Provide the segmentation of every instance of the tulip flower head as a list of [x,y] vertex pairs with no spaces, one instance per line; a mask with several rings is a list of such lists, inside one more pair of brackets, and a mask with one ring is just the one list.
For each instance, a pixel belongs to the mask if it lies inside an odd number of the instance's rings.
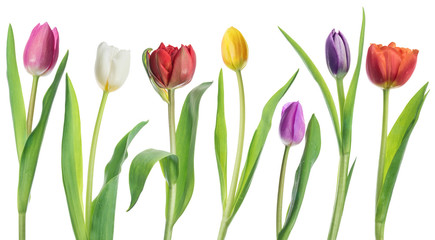
[[301,104],[298,102],[292,102],[284,105],[282,111],[281,116],[281,120],[279,128],[280,137],[284,145],[288,146],[291,145],[295,145],[300,143],[304,137],[305,133],[305,125],[302,108]]
[[246,66],[248,57],[248,48],[247,43],[240,31],[233,27],[228,28],[223,37],[221,47],[222,56],[223,60],[227,67],[235,71],[240,71]]
[[348,73],[350,65],[350,52],[348,44],[346,39],[340,31],[337,33],[334,28],[329,35],[326,41],[325,51],[326,53],[326,60],[328,68],[333,77],[337,79],[342,79]]
[[59,37],[58,33],[57,28],[51,29],[47,22],[42,25],[38,24],[33,29],[25,48],[23,56],[24,64],[27,71],[34,76],[41,76],[49,74],[53,69],[56,64],[58,58],[59,48]]
[[126,50],[120,50],[116,47],[107,45],[104,41],[98,47],[97,52],[97,56],[95,64],[95,74],[99,85],[104,91],[111,92],[116,90],[122,86],[126,79],[129,73],[130,63],[130,51]]
[[366,68],[367,74],[372,83],[384,89],[402,86],[404,84],[409,80],[416,66],[418,50],[405,48],[396,47],[396,43],[392,42],[387,46],[373,44],[369,47],[367,55]]
[[191,45],[187,46],[183,45],[179,48],[169,45],[165,46],[162,42],[159,47],[149,55],[149,69],[146,70],[160,88],[167,89],[173,89],[181,87],[189,83],[193,77],[196,65],[196,55]]

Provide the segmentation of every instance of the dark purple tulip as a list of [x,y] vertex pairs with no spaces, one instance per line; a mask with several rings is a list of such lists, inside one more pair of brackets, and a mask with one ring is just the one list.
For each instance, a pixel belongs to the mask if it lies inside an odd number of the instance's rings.
[[350,52],[348,44],[346,39],[343,34],[339,30],[338,34],[333,28],[326,41],[326,47],[325,45],[326,54],[326,60],[328,68],[331,74],[336,78],[342,78],[346,75],[349,70],[350,64]]
[[282,142],[287,146],[291,145],[295,145],[300,143],[304,137],[305,133],[305,125],[302,108],[301,104],[298,102],[291,102],[293,103],[288,103],[283,106],[280,125],[279,127],[279,131]]

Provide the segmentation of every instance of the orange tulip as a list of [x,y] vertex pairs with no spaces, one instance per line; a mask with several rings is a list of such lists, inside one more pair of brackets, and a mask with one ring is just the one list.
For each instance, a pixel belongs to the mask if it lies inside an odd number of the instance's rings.
[[407,82],[411,76],[415,68],[419,51],[414,49],[396,47],[396,43],[392,42],[388,46],[384,46],[375,44],[371,44],[368,50],[366,66],[367,74],[370,80],[376,85],[385,89],[401,86]]

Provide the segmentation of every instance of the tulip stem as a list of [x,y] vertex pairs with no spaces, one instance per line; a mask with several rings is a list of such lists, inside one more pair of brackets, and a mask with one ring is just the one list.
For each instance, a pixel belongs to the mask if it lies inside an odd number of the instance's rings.
[[[377,210],[377,205],[383,185],[383,181],[385,168],[385,164],[386,146],[387,141],[388,119],[389,95],[389,88],[383,90],[383,113],[382,128],[381,143],[379,161],[377,179],[376,197],[375,206],[375,210]],[[377,222],[375,218],[375,234],[377,240],[384,240],[384,233],[385,221],[381,222]]]
[[95,125],[91,146],[89,161],[87,180],[86,203],[86,225],[88,230],[88,234],[90,234],[91,226],[91,218],[92,220],[91,212],[92,194],[93,182],[93,178],[95,159],[97,145],[100,128],[104,110],[109,92],[107,91],[103,91],[103,94]]
[[[171,240],[172,236],[173,227],[175,223],[175,216],[176,194],[176,185],[172,185],[174,186],[169,186],[168,193],[167,202],[166,204],[167,208],[166,210],[167,212],[164,237],[164,240]],[[176,143],[175,120],[175,98],[174,89],[168,89],[168,118],[169,126],[170,146],[170,150],[172,154],[176,154]]]
[[234,207],[234,203],[235,197],[238,181],[242,155],[243,151],[244,136],[245,128],[245,99],[243,82],[241,72],[240,70],[236,70],[237,77],[238,81],[239,91],[240,113],[239,128],[238,145],[237,149],[235,162],[231,184],[229,193],[223,214],[220,228],[219,232],[218,239],[221,240],[225,239],[226,233],[229,225],[232,219],[232,211]]
[[276,224],[276,230],[277,238],[282,228],[282,209],[283,195],[285,179],[286,168],[290,147],[292,145],[286,146],[285,147],[280,174],[278,192],[277,201]]
[[26,227],[26,214],[25,212],[23,213],[19,213],[19,240],[25,240],[26,230],[25,231]]
[[343,78],[337,78],[336,80],[337,86],[337,90],[339,102],[340,117],[341,119],[340,121],[343,126],[343,118],[344,112],[345,96],[343,86]]
[[32,127],[34,111],[35,102],[37,93],[37,89],[39,77],[39,76],[34,75],[36,76],[33,76],[33,80],[31,93],[28,111],[27,120],[27,136],[29,136],[32,131]]

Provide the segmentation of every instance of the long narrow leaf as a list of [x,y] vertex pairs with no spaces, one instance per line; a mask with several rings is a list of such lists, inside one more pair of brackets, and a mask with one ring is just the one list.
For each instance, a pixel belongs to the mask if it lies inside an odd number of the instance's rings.
[[111,159],[105,169],[105,177],[103,186],[99,194],[92,203],[92,218],[90,234],[90,239],[93,240],[101,240],[99,239],[109,240],[113,239],[114,226],[117,192],[119,175],[121,171],[122,164],[128,156],[127,149],[133,139],[138,133],[148,122],[140,122],[128,133],[120,140],[115,149]]
[[278,103],[288,90],[297,76],[299,70],[297,70],[287,83],[279,90],[272,96],[263,109],[262,116],[259,124],[253,136],[249,149],[247,158],[242,172],[241,177],[239,182],[235,200],[235,204],[232,211],[231,218],[235,216],[235,215],[242,203],[248,191],[259,160],[259,159],[270,129],[271,127],[272,118]]
[[222,68],[219,74],[218,91],[218,104],[216,117],[215,138],[215,150],[218,170],[220,183],[221,193],[221,198],[223,209],[225,209],[227,194],[227,132],[225,116],[224,97],[224,92],[223,75]]
[[313,114],[310,120],[307,128],[306,137],[306,142],[304,152],[299,165],[295,174],[295,178],[292,192],[292,196],[290,205],[287,214],[285,222],[282,229],[278,235],[278,239],[288,239],[289,236],[298,216],[303,200],[311,169],[317,158],[319,154],[321,146],[321,138],[320,127],[318,122],[314,114]]
[[331,117],[335,130],[338,143],[338,146],[341,146],[341,131],[338,118],[336,107],[333,99],[329,89],[324,80],[324,79],[310,58],[306,53],[299,45],[299,44],[290,37],[285,31],[278,27],[284,36],[289,42],[301,58],[304,63],[321,89],[323,95]]
[[363,16],[361,29],[360,36],[358,56],[358,61],[354,73],[346,98],[344,108],[344,112],[342,128],[342,132],[343,150],[344,154],[350,154],[351,148],[352,126],[354,106],[357,88],[360,72],[362,60],[363,51],[364,47],[365,25],[365,13],[363,8]]
[[62,143],[62,157],[61,161],[62,171],[62,176],[69,212],[72,225],[76,239],[81,240],[86,240],[88,237],[84,218],[83,195],[83,164],[82,153],[81,128],[79,108],[76,95],[70,79],[66,73],[66,88],[65,111],[64,125]]
[[24,213],[26,212],[33,180],[41,147],[44,135],[51,109],[56,93],[68,59],[68,51],[59,66],[53,82],[45,95],[43,101],[43,107],[39,123],[30,135],[25,144],[21,158],[20,166],[18,190],[18,209],[19,213]]
[[13,30],[11,25],[9,25],[7,40],[6,60],[7,64],[7,77],[8,81],[10,102],[14,129],[17,154],[20,162],[22,153],[27,137],[26,116],[22,90],[17,66],[15,50],[15,44]]
[[178,157],[175,155],[164,151],[152,149],[147,149],[136,156],[133,160],[130,167],[129,176],[129,182],[131,197],[131,202],[129,207],[127,211],[134,207],[140,195],[143,190],[146,180],[151,170],[155,164],[160,161],[162,164],[164,171],[164,175],[166,180],[168,184],[173,186],[176,182],[178,177]]
[[179,160],[179,174],[176,187],[176,214],[175,221],[181,216],[188,204],[192,196],[194,187],[194,154],[198,121],[199,113],[199,106],[201,98],[204,93],[210,86],[213,82],[205,82],[191,90],[184,103],[176,131],[176,154]]
[[389,206],[395,185],[407,144],[413,129],[417,123],[419,115],[427,94],[426,91],[428,83],[426,83],[414,96],[408,103],[395,123],[387,138],[387,147],[385,161],[385,166],[386,172],[381,192],[377,203],[376,216],[376,221],[381,223],[385,222]]

